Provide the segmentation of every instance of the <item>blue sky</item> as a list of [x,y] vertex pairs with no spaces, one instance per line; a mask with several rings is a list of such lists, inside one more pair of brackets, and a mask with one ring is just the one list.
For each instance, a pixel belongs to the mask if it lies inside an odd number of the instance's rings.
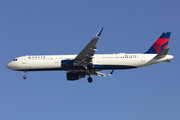
[[[127,120],[161,120],[159,119],[167,120],[172,119],[176,120],[180,118],[180,99],[179,62],[179,49],[180,15],[179,0],[153,0],[149,1],[139,0],[134,1],[132,0],[127,1],[113,0],[109,1],[105,0],[93,0],[89,1],[81,0],[74,1],[66,0],[54,0],[50,1],[44,0],[34,0],[28,1],[16,0],[0,0],[0,53],[1,57],[0,68],[0,120],[37,120],[41,119],[46,120],[70,120],[74,119],[81,120],[93,120],[91,119],[102,120],[118,119]],[[27,55],[31,55],[78,54],[90,40],[94,37],[101,27],[105,27],[97,44],[98,48],[97,54],[108,53],[143,53],[152,45],[163,32],[172,32],[169,44],[169,53],[175,56],[171,63],[162,63],[137,69],[127,70],[119,70],[115,71],[113,76],[104,78],[93,76],[94,82],[90,85],[85,78],[78,81],[71,82],[66,80],[66,72],[62,71],[48,72],[28,72],[26,81],[22,79],[24,72],[11,71],[6,68],[6,64],[11,61],[16,57]],[[102,71],[106,73],[110,71]]]

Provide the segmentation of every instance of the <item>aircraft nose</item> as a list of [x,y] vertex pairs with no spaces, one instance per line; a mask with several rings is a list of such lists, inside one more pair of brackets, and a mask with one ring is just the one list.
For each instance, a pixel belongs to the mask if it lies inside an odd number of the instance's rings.
[[9,70],[11,66],[9,62],[6,66]]
[[7,64],[6,67],[11,70],[13,70],[14,67],[13,66],[12,62],[11,62]]

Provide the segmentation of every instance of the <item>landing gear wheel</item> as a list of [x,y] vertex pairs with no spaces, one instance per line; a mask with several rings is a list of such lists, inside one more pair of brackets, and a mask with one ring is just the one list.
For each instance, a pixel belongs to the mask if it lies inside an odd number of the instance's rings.
[[88,77],[88,82],[91,83],[92,83],[93,79],[90,77]]
[[24,74],[23,79],[27,79],[26,78],[27,71],[24,71]]
[[23,79],[26,79],[26,76],[24,74]]

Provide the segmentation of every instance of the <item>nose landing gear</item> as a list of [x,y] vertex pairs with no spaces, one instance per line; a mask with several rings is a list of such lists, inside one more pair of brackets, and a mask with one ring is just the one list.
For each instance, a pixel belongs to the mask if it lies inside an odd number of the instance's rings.
[[26,72],[25,70],[24,74],[23,79],[26,79],[27,70]]

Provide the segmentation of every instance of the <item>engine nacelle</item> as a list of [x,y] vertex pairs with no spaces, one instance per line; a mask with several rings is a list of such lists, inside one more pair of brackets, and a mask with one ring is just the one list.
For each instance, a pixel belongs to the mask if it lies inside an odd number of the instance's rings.
[[67,80],[74,81],[72,80],[77,80],[81,78],[84,78],[85,76],[85,74],[76,72],[69,72],[65,75],[67,76]]

